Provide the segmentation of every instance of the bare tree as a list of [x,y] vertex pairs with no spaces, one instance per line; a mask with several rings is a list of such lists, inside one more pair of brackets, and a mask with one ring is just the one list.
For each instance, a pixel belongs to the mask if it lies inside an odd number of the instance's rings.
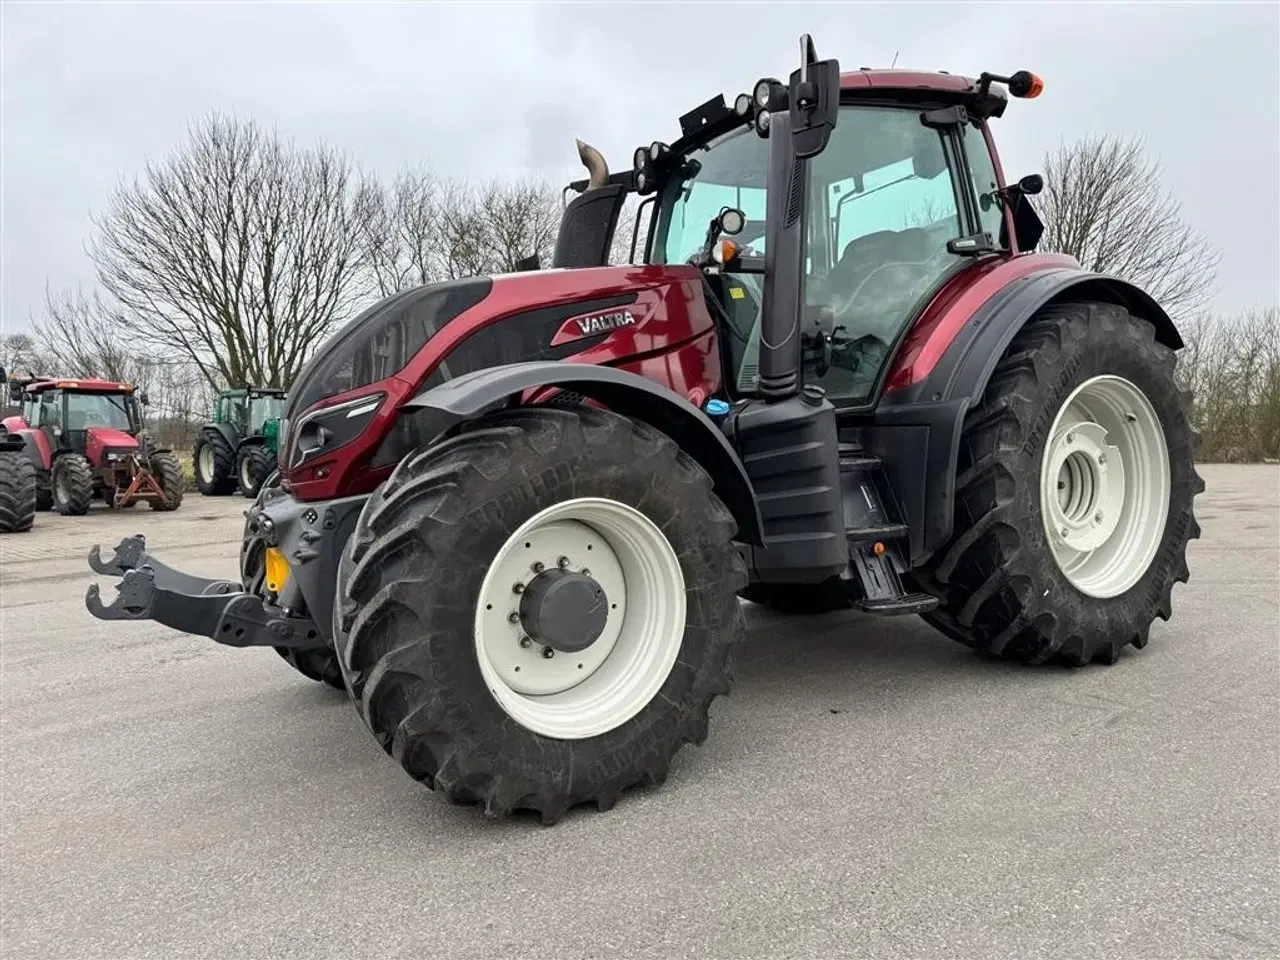
[[1177,319],[1191,316],[1204,306],[1214,290],[1219,255],[1202,235],[1182,219],[1178,200],[1162,186],[1160,164],[1145,156],[1141,141],[1101,137],[1087,137],[1045,155],[1045,189],[1037,203],[1046,227],[1039,249],[1070,254],[1089,269],[1109,273],[1134,282],[1149,293]]
[[363,280],[357,209],[369,196],[356,188],[348,159],[325,147],[299,150],[253,123],[214,115],[193,126],[187,142],[163,163],[148,163],[144,175],[114,190],[90,248],[103,289],[116,302],[136,337],[191,361],[210,384],[291,383],[314,346],[348,313]]
[[[32,333],[16,332],[0,336],[0,366],[9,374],[16,372],[38,374],[48,374],[52,368],[52,361],[47,350]],[[5,399],[0,396],[0,406],[4,405]]]
[[128,325],[116,307],[105,300],[98,290],[87,295],[80,288],[55,294],[46,288],[43,315],[34,325],[56,370],[50,372],[60,375],[101,378],[118,381],[139,381],[143,368]]
[[388,186],[371,178],[361,187],[361,198],[357,206],[357,223],[365,267],[370,277],[372,290],[382,298],[403,289],[432,282],[438,278],[442,229],[440,218],[442,184],[426,169],[403,170]]
[[513,272],[522,259],[537,253],[545,263],[551,256],[560,216],[558,200],[551,188],[536,180],[493,181],[478,186],[459,179],[441,180],[424,170],[403,170],[389,186],[383,187],[370,180],[363,189],[365,198],[359,205],[359,229],[363,259],[374,289],[383,297],[408,286],[485,274]]

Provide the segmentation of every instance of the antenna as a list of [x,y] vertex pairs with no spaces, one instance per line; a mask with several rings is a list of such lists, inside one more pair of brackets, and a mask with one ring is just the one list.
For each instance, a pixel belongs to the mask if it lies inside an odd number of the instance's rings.
[[899,51],[895,51],[895,53],[890,69],[896,66],[896,62],[898,58]]

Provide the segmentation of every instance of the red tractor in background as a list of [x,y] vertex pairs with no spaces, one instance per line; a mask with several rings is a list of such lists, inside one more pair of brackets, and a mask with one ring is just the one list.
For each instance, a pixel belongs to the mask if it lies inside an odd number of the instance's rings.
[[[270,645],[304,674],[346,691],[377,741],[414,778],[495,818],[526,808],[552,823],[577,802],[607,808],[632,784],[663,781],[676,751],[707,736],[710,704],[732,686],[731,650],[746,634],[740,598],[802,615],[850,607],[875,616],[916,615],[976,651],[1029,664],[1114,662],[1127,647],[1146,647],[1153,620],[1170,618],[1173,585],[1188,579],[1187,541],[1199,535],[1189,400],[1173,379],[1180,336],[1164,310],[1131,282],[1086,271],[1072,258],[1034,252],[1043,228],[1028,199],[1043,186],[1038,176],[1006,181],[990,129],[1010,100],[1040,94],[1038,77],[862,70],[843,74],[803,37],[801,64],[786,82],[767,77],[729,103],[719,95],[680,118],[681,137],[636,149],[631,169],[611,174],[598,151],[578,145],[590,175],[563,214],[552,270],[468,278],[401,291],[368,308],[318,350],[292,387],[281,430],[278,477],[264,486],[245,518],[239,582],[184,575],[150,555],[141,536],[124,539],[109,560],[92,548],[92,569],[121,578],[109,605],[91,585],[85,605],[99,619],[155,621],[232,646]],[[606,266],[620,212],[628,195],[639,195],[650,228],[631,265]]]
[[181,466],[173,452],[156,446],[142,431],[142,406],[146,404],[145,394],[139,396],[133,384],[86,378],[60,378],[38,377],[29,374],[7,376],[10,403],[20,405],[20,413],[0,421],[0,432],[12,444],[20,439],[22,452],[35,470],[36,510],[54,509],[64,515],[84,515],[96,496],[113,508],[127,508],[146,500],[155,511],[174,511],[184,499]]

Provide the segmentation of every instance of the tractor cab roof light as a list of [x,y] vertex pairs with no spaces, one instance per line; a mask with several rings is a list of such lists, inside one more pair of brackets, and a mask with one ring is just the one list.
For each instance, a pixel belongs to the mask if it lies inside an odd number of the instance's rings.
[[1005,76],[984,72],[979,77],[978,90],[979,96],[986,96],[992,82],[1003,83],[1012,97],[1024,99],[1033,99],[1037,97],[1043,92],[1044,86],[1043,80],[1037,75],[1025,70],[1020,70],[1009,76]]

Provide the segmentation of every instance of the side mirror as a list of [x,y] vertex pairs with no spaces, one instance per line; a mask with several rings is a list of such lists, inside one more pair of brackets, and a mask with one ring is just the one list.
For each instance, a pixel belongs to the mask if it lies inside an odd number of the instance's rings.
[[1044,181],[1042,176],[1038,174],[1030,174],[1021,178],[1018,183],[1019,192],[1025,195],[1035,195],[1040,193],[1043,189],[1044,185]]
[[139,393],[139,401],[141,405],[145,407],[149,405],[149,396],[145,390]]
[[839,111],[840,73],[838,59],[818,61],[811,36],[805,33],[801,38],[801,67],[791,75],[788,87],[788,100],[792,133],[797,157],[803,159],[815,156],[824,150],[837,123]]

